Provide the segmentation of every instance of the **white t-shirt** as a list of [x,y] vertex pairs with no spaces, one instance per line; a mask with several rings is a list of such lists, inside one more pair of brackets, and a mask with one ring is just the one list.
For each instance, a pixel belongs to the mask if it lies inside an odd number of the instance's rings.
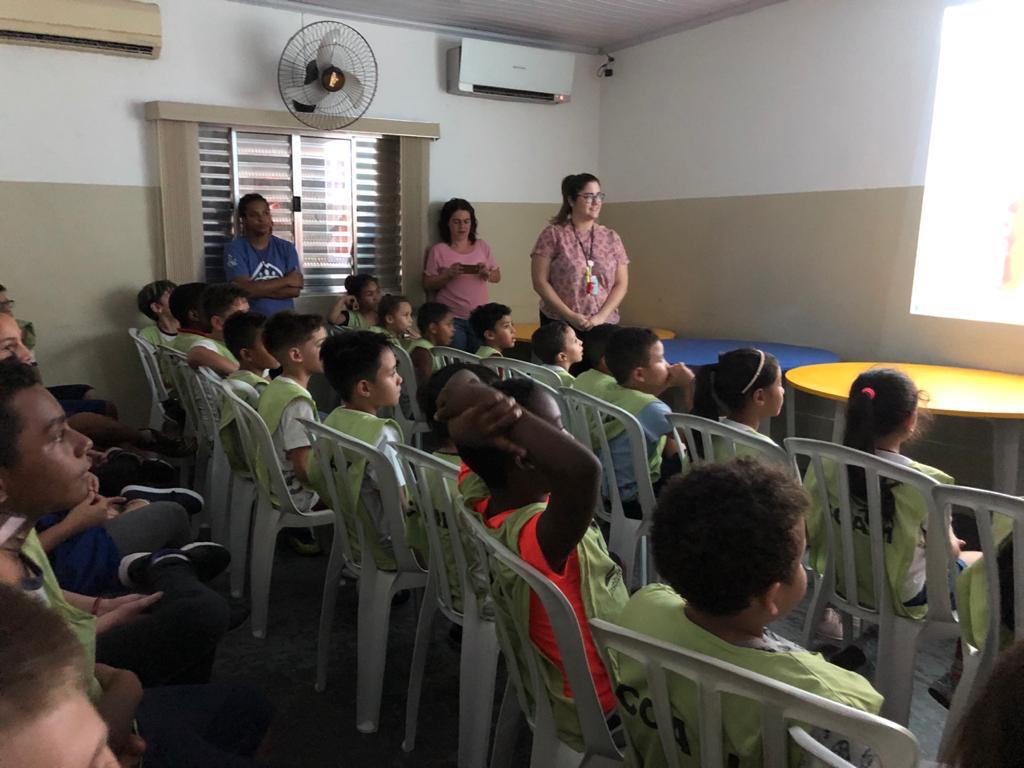
[[[317,496],[314,492],[306,488],[296,476],[291,462],[287,457],[287,451],[310,446],[310,441],[299,419],[317,421],[311,402],[305,399],[296,397],[284,408],[279,425],[272,435],[272,440],[279,457],[285,481],[298,506],[312,503]],[[299,386],[297,382],[287,377],[281,377]]]
[[[378,479],[372,465],[368,464],[365,478],[360,490],[360,495],[364,505],[374,522],[377,529],[381,534],[381,544],[391,540],[391,531],[384,513],[380,495]],[[395,469],[400,487],[405,485],[402,466],[397,453],[389,443],[401,443],[401,438],[397,430],[390,426],[385,426],[375,447],[383,452]]]

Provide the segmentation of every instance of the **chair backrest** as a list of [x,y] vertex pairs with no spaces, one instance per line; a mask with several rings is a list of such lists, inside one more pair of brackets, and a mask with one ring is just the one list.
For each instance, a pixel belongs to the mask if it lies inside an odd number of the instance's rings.
[[523,711],[534,728],[546,719],[553,724],[552,710],[541,670],[540,652],[531,640],[529,626],[511,619],[516,614],[512,597],[506,590],[511,581],[499,569],[505,569],[524,581],[540,600],[550,621],[574,702],[585,754],[621,761],[621,752],[615,744],[600,704],[586,656],[580,627],[573,609],[565,595],[547,578],[500,542],[486,527],[478,514],[462,505],[460,509],[463,521],[490,576],[491,593],[496,605],[496,620],[499,642],[506,657],[506,665]]
[[235,382],[220,381],[221,390],[234,409],[236,423],[238,428],[245,460],[256,481],[257,492],[271,505],[276,507],[286,514],[305,514],[308,510],[300,510],[296,505],[289,491],[271,435],[266,424],[258,412],[237,394],[234,387]]
[[562,386],[562,382],[557,373],[550,369],[531,362],[500,356],[494,356],[480,360],[480,364],[495,371],[503,378],[514,376],[528,378],[545,385],[557,391]]
[[[766,766],[784,766],[789,764],[789,739],[826,765],[848,768],[851,764],[811,737],[806,728],[822,729],[837,733],[871,749],[885,768],[910,768],[918,764],[919,746],[913,734],[895,723],[716,659],[686,650],[599,619],[590,619],[591,632],[607,664],[627,658],[644,670],[652,710],[644,716],[645,722],[655,722],[665,765],[676,768],[682,765],[676,730],[686,726],[698,734],[701,768],[726,768],[728,758],[723,747],[723,697],[741,697],[758,705],[761,713],[762,764]],[[680,724],[680,713],[673,711],[670,692],[670,677],[687,679],[694,687],[699,715],[696,722]],[[637,717],[637,709],[630,713],[620,703],[619,710],[624,722]]]
[[[608,503],[607,511],[600,500],[595,515],[610,522],[609,548],[622,559],[627,583],[634,587],[634,564],[639,543],[640,554],[640,585],[647,583],[649,574],[646,553],[646,538],[649,532],[656,501],[652,483],[646,442],[643,431],[637,419],[627,411],[591,395],[568,387],[561,387],[559,391],[568,413],[567,427],[578,440],[589,447],[601,462],[603,475],[602,492]],[[642,511],[642,521],[628,521],[624,513],[616,466],[613,460],[606,428],[613,424],[618,424],[627,440],[637,488],[637,500]]]
[[[926,537],[927,584],[937,586],[928,590],[927,619],[955,623],[950,601],[948,585],[950,573],[947,530],[950,524],[948,509],[945,515],[934,503],[932,492],[938,481],[911,468],[844,446],[822,441],[800,438],[786,438],[785,447],[795,464],[800,456],[810,459],[805,485],[810,484],[812,471],[821,523],[820,540],[809,542],[812,553],[819,547],[824,547],[825,556],[824,579],[836,592],[835,599],[843,610],[855,616],[875,621],[894,612],[894,601],[886,574],[885,546],[886,534],[882,506],[883,483],[892,490],[896,485],[905,486],[918,494],[926,508],[927,529],[933,533]],[[856,503],[850,494],[849,468],[857,468],[864,473],[866,489],[866,517],[863,503]],[[867,523],[868,547],[859,537]],[[855,590],[841,585],[856,585]]]
[[1024,499],[985,490],[960,486],[939,485],[933,488],[933,496],[939,511],[971,515],[976,524],[983,558],[971,568],[966,585],[967,595],[957,589],[962,602],[958,606],[964,654],[964,674],[957,687],[945,728],[944,744],[954,731],[958,720],[972,704],[989,677],[1009,633],[1002,622],[1003,608],[1003,574],[998,566],[998,556],[1002,546],[1012,546],[1013,619],[1013,639],[1018,642],[1024,639],[1024,583],[1024,558],[1016,554],[1024,551]]
[[409,354],[405,349],[398,344],[391,344],[396,357],[398,372],[402,379],[400,404],[392,410],[394,417],[401,427],[404,439],[412,443],[417,435],[428,430],[427,425],[418,401],[416,372]]
[[244,401],[254,409],[258,406],[259,392],[252,386],[246,382],[234,379],[218,379],[218,383],[228,387]]
[[399,456],[405,478],[405,486],[418,515],[422,518],[426,531],[429,550],[429,569],[436,574],[437,597],[443,611],[451,618],[453,614],[459,621],[464,609],[463,596],[466,592],[467,562],[459,530],[452,494],[458,477],[458,467],[414,447],[395,443],[394,448]]
[[[752,456],[780,466],[796,477],[797,469],[786,450],[766,437],[713,420],[689,414],[671,413],[668,418],[675,428],[674,435],[681,452],[687,447],[691,463],[696,464],[714,461],[722,461],[735,456]],[[680,431],[685,439],[685,447],[680,438]]]
[[152,397],[155,402],[161,403],[169,399],[169,394],[164,383],[155,347],[142,337],[137,328],[130,328],[128,332],[134,344],[140,358]]
[[204,366],[192,372],[194,379],[194,389],[197,400],[197,414],[201,420],[203,431],[212,442],[218,438],[221,410],[222,392],[219,386],[220,376],[210,369]]
[[431,353],[435,359],[440,359],[442,368],[455,362],[461,362],[474,364],[478,364],[482,361],[477,355],[461,350],[455,348],[443,346],[436,346],[431,349]]
[[188,429],[194,433],[201,434],[202,425],[197,403],[196,386],[191,368],[188,363],[186,355],[172,348],[163,346],[155,348],[158,359],[164,362],[164,368],[168,373],[186,416]]
[[[328,426],[299,418],[309,437],[324,480],[332,497],[333,508],[342,515],[345,524],[337,527],[357,532],[360,556],[356,559],[353,543],[344,530],[340,530],[347,560],[366,566],[373,558],[373,544],[380,540],[383,531],[366,529],[367,521],[358,509],[360,493],[368,472],[373,472],[379,490],[382,511],[398,571],[411,573],[423,571],[410,547],[406,532],[407,512],[397,471],[386,455],[375,447]],[[350,465],[361,458],[365,463],[365,469],[353,485],[349,472]]]

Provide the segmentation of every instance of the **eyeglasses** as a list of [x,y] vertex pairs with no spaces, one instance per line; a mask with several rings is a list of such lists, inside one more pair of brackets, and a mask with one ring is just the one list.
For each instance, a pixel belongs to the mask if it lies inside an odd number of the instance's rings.
[[603,192],[599,193],[582,193],[577,196],[582,199],[587,203],[598,202],[604,202],[606,195]]

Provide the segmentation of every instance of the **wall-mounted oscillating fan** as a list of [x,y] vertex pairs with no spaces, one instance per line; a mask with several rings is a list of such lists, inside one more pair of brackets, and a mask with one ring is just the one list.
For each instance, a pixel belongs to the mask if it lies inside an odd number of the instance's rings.
[[354,29],[340,22],[320,21],[302,28],[287,43],[279,60],[278,77],[280,95],[289,111],[302,123],[320,130],[337,130],[349,125],[365,113],[374,97],[377,85],[377,63],[371,48],[363,36]]

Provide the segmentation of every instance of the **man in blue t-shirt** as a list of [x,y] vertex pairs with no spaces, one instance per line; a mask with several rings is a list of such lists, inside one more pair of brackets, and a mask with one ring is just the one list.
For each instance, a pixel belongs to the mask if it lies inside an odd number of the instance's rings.
[[299,296],[304,283],[295,247],[292,243],[272,235],[272,221],[268,203],[262,195],[252,193],[241,197],[238,206],[238,215],[244,235],[233,240],[225,246],[224,267],[227,279],[241,286],[248,292],[250,309],[270,316],[281,310],[294,310],[294,297]]

